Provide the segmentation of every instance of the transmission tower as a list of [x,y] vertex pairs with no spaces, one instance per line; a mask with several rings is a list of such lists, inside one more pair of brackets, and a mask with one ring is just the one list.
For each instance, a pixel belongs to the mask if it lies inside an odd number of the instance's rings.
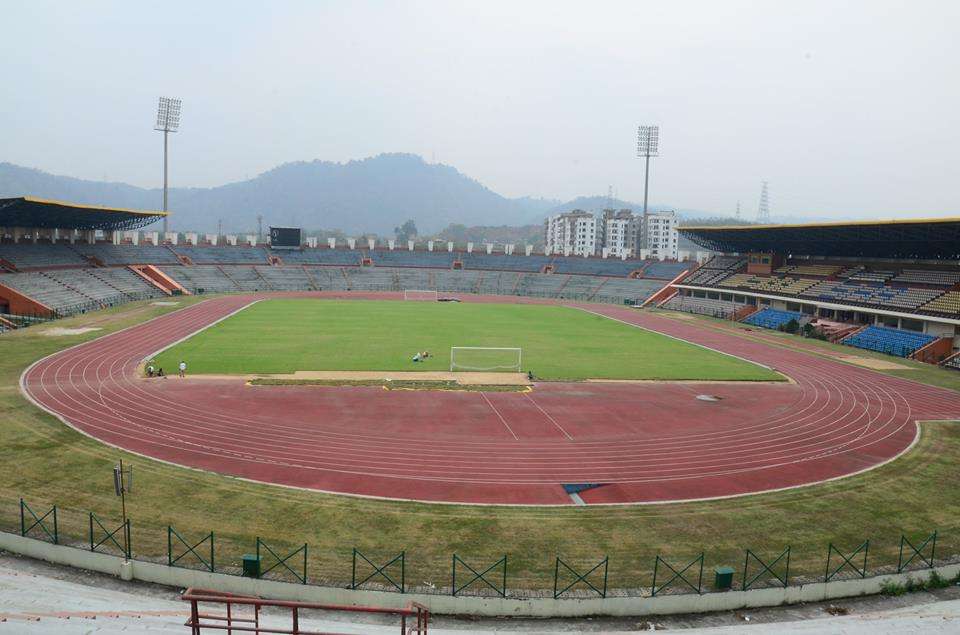
[[735,217],[737,221],[739,221],[741,216],[741,207],[739,199],[737,202],[736,208],[736,212]]
[[612,185],[609,185],[607,195],[607,209],[614,209],[614,190]]
[[770,210],[768,188],[768,182],[763,180],[757,215],[757,222],[761,224],[769,224],[770,220]]

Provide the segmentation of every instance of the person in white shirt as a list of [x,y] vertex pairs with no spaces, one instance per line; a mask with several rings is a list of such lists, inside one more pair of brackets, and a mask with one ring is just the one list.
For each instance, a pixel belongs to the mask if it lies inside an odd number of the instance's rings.
[[179,377],[181,378],[185,377],[185,373],[187,366],[185,362],[186,361],[180,361],[179,366]]

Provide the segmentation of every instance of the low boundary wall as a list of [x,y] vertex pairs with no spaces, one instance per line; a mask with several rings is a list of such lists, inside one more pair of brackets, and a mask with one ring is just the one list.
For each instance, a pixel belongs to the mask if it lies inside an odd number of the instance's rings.
[[195,587],[266,598],[359,606],[372,605],[395,608],[405,607],[412,601],[424,604],[432,613],[482,616],[547,617],[617,616],[641,616],[737,610],[838,599],[879,593],[886,583],[899,584],[928,579],[934,570],[946,580],[960,575],[960,564],[951,564],[917,571],[827,582],[818,582],[794,586],[696,594],[661,595],[656,597],[554,598],[509,598],[398,593],[307,585],[208,572],[136,560],[125,560],[121,557],[47,542],[0,531],[0,549],[49,562],[113,575],[125,580],[136,580],[183,588]]

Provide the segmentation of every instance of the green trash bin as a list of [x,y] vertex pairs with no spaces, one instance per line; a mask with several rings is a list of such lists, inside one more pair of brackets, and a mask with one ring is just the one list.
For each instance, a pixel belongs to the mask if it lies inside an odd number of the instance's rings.
[[728,590],[732,588],[734,569],[728,566],[719,566],[715,568],[715,588],[722,590]]
[[242,559],[242,565],[243,577],[260,578],[261,566],[260,558],[254,554],[243,554]]

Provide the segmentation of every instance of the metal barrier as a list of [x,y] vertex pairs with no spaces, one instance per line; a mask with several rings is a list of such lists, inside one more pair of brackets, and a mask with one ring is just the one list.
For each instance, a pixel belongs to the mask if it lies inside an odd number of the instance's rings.
[[[501,597],[506,597],[507,562],[507,556],[505,555],[489,567],[480,572],[478,572],[472,567],[464,561],[455,553],[452,559],[452,595],[457,596],[459,592],[468,587],[475,582],[481,581],[493,590]],[[473,576],[469,581],[457,587],[457,567],[458,563],[471,572]],[[502,567],[502,579],[499,588],[488,580],[486,576],[489,573]]]
[[[840,552],[832,543],[829,544],[825,578],[823,582],[830,582],[844,567],[849,566],[862,578],[866,577],[867,558],[869,546],[869,538],[852,552],[849,557]],[[839,566],[831,572],[831,558],[834,552],[841,558],[841,562]],[[857,567],[853,560],[861,551],[863,555],[863,563],[862,567]]]
[[[21,536],[26,537],[30,531],[38,526],[42,531],[53,544],[59,544],[59,538],[57,516],[57,507],[55,505],[43,515],[38,517],[24,500],[20,497],[20,524]],[[33,522],[28,528],[26,525],[26,519],[25,510],[33,518]],[[52,533],[48,528],[45,521],[52,514]]]
[[[107,530],[98,517],[93,512],[89,512],[89,537],[90,551],[95,552],[102,546],[106,544],[111,543],[122,553],[127,560],[131,559],[130,519],[128,519],[118,527],[112,531]],[[95,522],[105,536],[100,540],[95,543],[95,531],[94,526]],[[116,534],[122,532],[123,545],[115,539]]]
[[[596,565],[583,574],[581,574],[565,562],[558,556],[555,561],[554,590],[553,596],[556,600],[577,584],[581,582],[602,598],[606,597],[608,577],[608,563],[609,559],[607,556]],[[561,565],[574,576],[575,580],[562,589],[559,589],[559,585],[560,569]],[[602,588],[598,588],[589,581],[588,577],[602,567],[603,573],[603,581]]]
[[[919,558],[922,563],[928,568],[933,568],[934,564],[937,534],[936,530],[917,547],[904,535],[901,536],[897,573],[901,573],[915,558]],[[905,545],[910,547],[913,553],[904,562],[904,547]],[[930,555],[929,559],[923,556],[923,552],[928,544],[930,544]]]
[[[213,531],[196,543],[191,546],[172,526],[168,526],[168,566],[174,566],[176,563],[189,554],[193,554],[208,571],[213,572],[215,568],[214,553],[214,535]],[[187,549],[174,559],[173,555],[173,536]],[[209,561],[202,556],[196,549],[202,545],[209,540]]]
[[[322,635],[326,632],[300,629],[301,610],[331,611],[399,616],[401,635],[428,635],[429,611],[423,605],[413,602],[406,608],[363,607],[274,600],[189,588],[181,596],[181,600],[190,603],[190,616],[184,625],[191,628],[192,635],[202,635],[203,629],[249,632],[264,634]],[[265,607],[285,608],[290,610],[291,624],[289,629],[260,625],[260,612]],[[226,608],[223,614],[200,612],[200,603],[222,605]],[[252,616],[236,616],[233,610],[236,606],[253,608]],[[407,628],[408,618],[412,618],[415,624]]]
[[[678,570],[671,565],[659,555],[656,556],[653,580],[651,591],[651,596],[656,596],[671,585],[674,581],[679,580],[683,582],[698,594],[702,593],[702,583],[704,560],[704,553],[702,553],[685,566]],[[657,584],[658,575],[661,563],[666,567],[674,574],[669,580],[658,587]],[[684,575],[690,568],[699,563],[699,571],[696,586]]]
[[[260,575],[262,577],[272,570],[282,566],[285,569],[297,579],[301,584],[307,584],[307,544],[305,543],[302,547],[298,548],[286,556],[281,558],[273,549],[258,537],[256,539],[256,554],[258,562],[261,560],[261,546],[278,561],[271,566],[261,570]],[[302,575],[290,567],[286,562],[299,553],[302,553]]]
[[[382,566],[377,566],[363,554],[354,547],[353,551],[351,584],[350,588],[355,590],[360,586],[378,575],[382,576],[386,580],[401,593],[405,593],[405,551],[403,551],[392,559]],[[358,556],[375,570],[363,580],[357,581],[357,560]],[[387,569],[399,561],[400,569],[400,581],[399,585],[387,572]]]
[[[789,545],[781,554],[768,564],[758,557],[755,553],[748,549],[746,551],[742,582],[742,590],[747,590],[761,578],[766,572],[785,588],[788,586],[791,548]],[[752,557],[761,567],[761,571],[748,580],[748,569]],[[785,570],[782,579],[773,569],[779,561],[785,558]]]

